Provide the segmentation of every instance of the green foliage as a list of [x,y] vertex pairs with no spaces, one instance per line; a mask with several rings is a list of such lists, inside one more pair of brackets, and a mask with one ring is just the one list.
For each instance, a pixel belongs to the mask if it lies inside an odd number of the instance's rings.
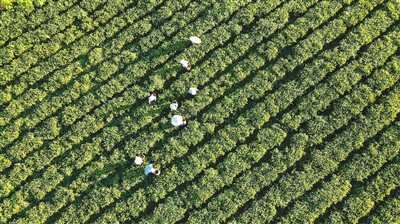
[[332,212],[327,221],[330,222],[348,222],[355,223],[362,217],[368,214],[368,213],[373,207],[376,202],[382,201],[385,196],[389,194],[391,190],[396,188],[400,183],[400,168],[399,164],[392,164],[387,167],[378,173],[378,175],[370,181],[368,181],[362,188],[357,190],[357,193],[352,195],[343,202],[343,209],[339,211]]
[[[283,0],[259,1],[133,1],[78,0],[49,2],[23,0],[9,4],[26,8],[3,10],[0,17],[0,223],[60,223],[77,222],[114,223],[118,222],[169,223],[181,222],[196,223],[230,222],[235,223],[296,222],[308,223],[322,221],[350,223],[362,220],[394,220],[397,199],[388,198],[398,187],[399,123],[400,59],[398,55],[400,38],[397,0],[347,1],[314,0],[310,1]],[[146,154],[145,164],[152,162],[161,172],[161,176],[144,176],[142,167],[133,164],[135,155]],[[180,114],[189,121],[183,129],[174,128],[169,121],[174,114]],[[192,64],[192,71],[183,72],[179,62],[182,58]],[[188,97],[187,88],[196,86],[202,91],[195,97]],[[201,44],[193,46],[187,38],[197,34],[202,40]],[[171,100],[179,100],[178,111],[168,111]],[[158,94],[158,100],[149,104],[146,99],[152,91]]]
[[377,210],[374,214],[370,214],[368,217],[368,222],[371,223],[398,223],[400,220],[400,205],[399,194],[398,194],[393,197],[391,197],[384,202],[383,205],[379,206]]
[[0,0],[0,9],[4,8],[4,9],[8,10],[12,9],[15,4],[19,6],[17,7],[25,8],[32,7],[34,4],[39,6],[43,5],[46,1],[47,0],[33,0],[35,1],[29,0]]

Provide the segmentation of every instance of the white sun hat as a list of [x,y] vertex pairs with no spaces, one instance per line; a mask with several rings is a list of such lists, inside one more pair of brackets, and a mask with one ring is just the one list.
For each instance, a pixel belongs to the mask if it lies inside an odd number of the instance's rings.
[[201,39],[198,37],[196,36],[192,36],[189,38],[193,45],[194,44],[200,44],[201,43]]
[[177,126],[179,126],[183,124],[183,120],[182,116],[178,115],[174,115],[171,120],[172,125]]

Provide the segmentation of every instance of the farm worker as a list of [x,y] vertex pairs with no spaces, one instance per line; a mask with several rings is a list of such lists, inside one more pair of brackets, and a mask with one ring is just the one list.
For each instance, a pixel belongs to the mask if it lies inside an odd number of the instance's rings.
[[154,93],[152,93],[148,98],[149,104],[152,102],[157,100],[157,95]]
[[189,91],[188,92],[192,95],[194,96],[198,94],[199,90],[197,88],[193,87],[189,88]]
[[171,121],[172,125],[176,127],[180,126],[181,127],[185,125],[186,123],[186,119],[179,115],[174,115],[171,119]]
[[143,163],[143,161],[145,157],[144,155],[139,155],[141,156],[137,155],[136,155],[134,163],[137,165],[142,165]]
[[193,45],[194,44],[200,44],[201,43],[201,39],[198,37],[196,36],[192,36],[189,38]]
[[175,100],[171,103],[170,107],[171,111],[177,110],[178,106],[178,104],[176,100]]
[[185,71],[189,71],[191,68],[191,64],[187,61],[183,59],[181,60],[180,61],[180,62],[183,67]]
[[157,175],[161,174],[160,173],[160,170],[154,168],[153,165],[154,164],[150,164],[146,166],[144,171],[145,175],[147,175],[151,173]]

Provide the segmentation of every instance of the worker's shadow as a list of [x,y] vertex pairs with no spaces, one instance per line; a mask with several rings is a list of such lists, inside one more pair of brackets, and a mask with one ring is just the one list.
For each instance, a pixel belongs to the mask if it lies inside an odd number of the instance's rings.
[[182,40],[180,41],[174,42],[173,44],[166,46],[161,46],[156,50],[150,52],[149,57],[150,59],[159,57],[159,56],[171,54],[171,53],[179,50],[183,50],[187,47],[190,46],[191,41]]
[[173,114],[173,111],[171,111],[170,107],[166,107],[166,108],[162,110],[161,115],[164,116],[168,116],[169,114]]
[[160,75],[164,77],[166,75],[164,74],[169,74],[173,72],[180,73],[178,72],[182,71],[182,67],[181,65],[177,65],[172,67],[166,68],[162,68],[157,70],[153,72],[153,75]]

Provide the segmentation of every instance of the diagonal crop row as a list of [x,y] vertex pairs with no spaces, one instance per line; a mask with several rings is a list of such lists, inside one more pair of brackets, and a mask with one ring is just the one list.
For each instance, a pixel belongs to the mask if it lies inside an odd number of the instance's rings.
[[[389,76],[383,76],[386,77],[386,80],[382,80],[380,77],[383,75],[381,74],[389,73],[393,74],[394,73],[389,71],[391,70],[383,70],[385,71],[376,74],[374,79],[376,80],[376,81],[372,81],[371,79],[371,83],[378,83],[377,82],[377,80],[381,80],[380,81],[382,84],[387,82],[390,83],[396,82],[396,80],[398,80],[398,76],[397,74],[397,79],[394,80],[395,81],[389,80],[392,78]],[[388,68],[390,68],[392,66],[396,67],[396,64],[398,64],[398,60],[397,58],[397,63],[396,63],[393,65],[389,64]],[[388,88],[388,86],[384,87],[383,88],[383,89]],[[355,93],[355,95],[361,94],[359,93]],[[360,92],[360,90],[357,91]],[[397,73],[398,75],[398,70]],[[373,84],[371,85],[374,86]],[[358,89],[360,89],[359,87]]]
[[[27,121],[29,121],[28,118]],[[109,65],[109,64],[108,63],[108,65]],[[76,84],[76,83],[75,82],[75,84]],[[85,86],[86,86],[86,85],[85,84]]]
[[[124,99],[126,99],[125,96]],[[125,125],[124,124],[124,126],[125,126]]]
[[368,214],[370,210],[374,207],[375,203],[382,200],[385,196],[390,194],[390,191],[400,186],[400,165],[395,163],[389,165],[379,172],[376,177],[369,181],[360,189],[356,193],[352,195],[344,201],[341,210],[334,210],[329,216],[326,221],[329,222],[341,222],[356,223],[361,218]]
[[[284,177],[279,181],[279,185],[275,185],[270,188],[262,199],[257,201],[254,206],[251,207],[251,210],[247,211],[244,215],[234,219],[234,222],[257,222],[271,220],[276,212],[276,206],[283,207],[286,205],[288,200],[298,193],[293,192],[300,188],[304,188],[303,184],[304,185],[310,185],[310,179],[318,178],[317,175],[320,175],[321,170],[325,169],[323,163],[325,164],[326,169],[330,169],[328,168],[335,164],[327,158],[320,155],[318,156],[313,155],[313,160],[311,161],[303,167],[303,171],[297,171],[291,175],[288,175]],[[264,213],[260,213],[260,211],[264,211]],[[329,162],[330,166],[327,165]]]
[[[4,131],[9,130],[4,134],[13,132],[9,132],[15,129],[20,130],[22,125],[30,127],[33,127],[44,118],[46,112],[52,112],[62,107],[64,101],[69,102],[81,96],[76,93],[85,93],[89,91],[89,87],[91,87],[92,83],[93,76],[97,75],[96,77],[100,76],[103,78],[109,77],[112,74],[119,69],[115,66],[110,66],[110,63],[106,62],[100,69],[99,74],[90,73],[82,77],[82,84],[78,82],[74,82],[71,89],[69,89],[58,97],[46,100],[45,104],[40,105],[39,111],[32,111],[30,117],[26,117],[26,119],[18,119],[8,130],[7,126]],[[58,86],[61,84],[59,80],[64,80],[61,82],[67,83],[72,77],[70,76],[78,74],[82,69],[78,61],[77,62],[67,67],[64,72],[57,73],[55,77],[50,80],[50,85]],[[45,85],[45,90],[40,92],[48,92],[47,87],[54,91],[54,86],[53,88],[48,85]],[[7,142],[8,142],[14,138],[10,138]],[[7,138],[12,136],[3,136]],[[90,93],[88,97],[90,100]],[[31,103],[27,102],[27,104],[33,104]],[[5,145],[8,143],[4,143]],[[70,124],[69,122],[66,123]]]
[[[387,46],[388,49],[392,49],[391,48],[390,44],[389,46]],[[394,37],[397,37],[396,33],[395,35],[394,33]],[[370,57],[374,57],[372,54]],[[178,199],[176,199],[171,200],[174,201]],[[209,188],[208,191],[211,191]],[[202,198],[203,200],[206,198]],[[394,53],[393,51],[392,54]],[[234,169],[233,167],[232,169]],[[179,211],[181,211],[180,209]],[[381,50],[381,49],[380,48],[380,50]],[[364,58],[363,57],[363,59],[364,59]],[[309,73],[309,75],[310,75],[310,74]],[[232,175],[232,177],[233,177],[233,176]]]
[[[58,35],[56,40],[59,44],[50,52],[43,52],[41,48],[35,48],[40,52],[38,55],[31,53],[32,57],[29,62],[22,58],[18,58],[23,63],[17,63],[14,60],[13,63],[1,70],[5,75],[1,78],[8,79],[10,75],[20,77],[20,81],[6,88],[6,92],[3,95],[11,94],[18,95],[22,93],[31,85],[46,77],[63,67],[67,66],[69,63],[81,60],[84,55],[122,29],[128,24],[125,21],[133,22],[147,12],[138,9],[144,6],[138,5],[134,7],[129,3],[124,0],[124,4],[116,3],[112,4],[108,4],[101,10],[97,11],[99,15],[93,14],[94,19],[86,21],[78,26],[73,26],[64,34]],[[160,3],[142,3],[151,9]],[[34,62],[39,60],[42,56],[47,58],[35,66]],[[140,27],[142,32],[146,32],[150,27]],[[124,9],[129,15],[120,13]],[[68,45],[67,48],[62,48],[64,44]],[[125,9],[129,5],[132,7],[129,9]],[[91,31],[85,34],[86,30]]]
[[[361,115],[355,122],[350,122],[343,132],[335,136],[332,141],[326,143],[321,150],[316,149],[312,150],[311,159],[303,163],[301,169],[294,172],[281,178],[277,184],[270,187],[263,197],[259,200],[253,202],[251,207],[247,208],[245,212],[234,219],[238,222],[242,222],[246,220],[254,221],[271,220],[274,216],[276,212],[276,207],[284,207],[293,199],[301,195],[303,191],[309,189],[319,180],[333,171],[336,170],[340,162],[346,158],[350,152],[361,147],[365,139],[369,138],[373,136],[386,125],[390,123],[397,115],[399,109],[397,104],[400,103],[397,99],[400,87],[396,84],[392,91],[380,100],[379,104],[372,105],[365,114],[367,116]],[[363,89],[359,89],[354,91],[362,94]],[[262,209],[264,213],[260,214],[258,209]],[[356,102],[354,102],[356,108],[357,107]],[[300,183],[294,185],[293,183]]]
[[[151,32],[149,36],[142,38],[138,44],[138,49],[139,48],[143,49],[146,44],[148,48],[152,47],[156,47],[159,42],[151,39],[157,38],[162,40],[161,36],[163,35],[167,38],[175,32],[178,32],[178,28],[173,28],[166,25],[162,28],[170,27],[169,33],[163,33],[159,30],[155,30]],[[153,58],[153,56],[158,53],[151,52],[148,56],[145,61],[147,62],[151,60],[153,61],[153,66],[161,66],[162,63],[165,63],[166,57],[170,57],[172,53],[164,53],[167,54],[158,58]],[[131,66],[124,68],[125,72],[133,72],[137,73],[136,69],[143,69],[146,67],[146,63],[141,61],[139,62],[140,64],[135,67]],[[69,114],[73,114],[74,117],[71,118],[71,121],[66,121],[67,124],[71,123],[78,119],[86,113],[68,113]],[[142,84],[136,80],[143,77],[128,77],[133,80],[129,83],[124,83],[124,86],[129,86],[135,84]],[[191,11],[201,14],[201,7],[197,7],[192,4],[191,7],[196,8],[196,11],[192,10]],[[179,14],[180,18],[185,17],[188,21],[191,17],[186,14],[181,13],[183,14]],[[176,23],[176,20],[180,20],[178,18],[174,18],[168,25]],[[150,72],[148,66],[144,71],[148,74]],[[75,110],[79,111],[79,106],[72,106]],[[199,16],[195,13],[193,13],[192,17]],[[161,63],[157,63],[157,59],[163,60],[159,62]],[[185,27],[186,24],[182,24],[182,28]],[[105,87],[104,91],[108,90]],[[146,52],[147,49],[142,51]],[[175,52],[178,49],[174,49]],[[141,51],[139,49],[137,51]],[[109,95],[111,94],[113,93],[109,93]],[[182,33],[179,34],[182,35]],[[143,90],[144,92],[144,87]]]
[[[28,15],[24,15],[24,12],[17,10],[7,11],[3,11],[0,16],[1,16],[0,31],[0,46],[4,46],[8,44],[11,40],[15,39],[22,34],[30,30],[36,29],[39,26],[45,21],[52,19],[66,11],[76,3],[76,1],[70,1],[66,2],[62,1],[52,1],[51,3],[49,2],[41,8],[35,8],[35,10]],[[4,28],[7,27],[7,29]]]
[[[326,108],[330,105],[332,101],[336,100],[338,96],[350,91],[353,86],[362,79],[371,74],[374,68],[383,64],[387,58],[398,50],[399,44],[399,35],[400,30],[398,28],[385,37],[385,39],[376,41],[368,48],[369,55],[365,56],[360,60],[351,62],[343,68],[339,70],[322,84],[315,87],[313,91],[301,98],[296,104],[298,104],[298,108],[292,110],[285,114],[283,119],[282,124],[293,130],[298,130],[301,123],[317,115],[319,110],[322,108]],[[385,83],[377,80],[375,85],[381,85]],[[321,71],[322,67],[317,70]]]
[[[225,212],[224,214],[226,214]],[[269,106],[270,106],[270,105],[269,104]],[[208,214],[208,213],[207,212],[207,214]]]
[[[250,55],[249,58],[252,58],[247,62],[243,63],[242,62],[243,66],[236,68],[232,70],[242,71],[237,75],[244,77],[248,76],[247,75],[251,70],[248,71],[248,72],[242,69],[243,68],[249,69],[248,62],[253,61],[255,65],[254,64],[254,69],[256,69],[261,66],[263,65],[262,59],[258,57],[255,55]],[[184,77],[180,80],[178,81],[181,82],[175,85],[179,86],[177,87],[184,86],[186,85],[181,83],[196,83],[202,85],[204,85],[204,81],[204,77],[200,75],[196,75]],[[223,89],[220,88],[224,85],[229,84],[230,84],[230,80],[220,80],[221,84],[212,84],[212,91],[218,91],[220,95],[224,93]],[[205,93],[197,97],[199,100],[207,102],[215,98],[213,95],[209,96],[210,95],[207,89],[208,88],[204,89]],[[191,117],[193,117],[195,112],[197,111],[201,111],[203,108],[202,103],[197,103],[196,107],[190,108],[190,110],[186,111],[185,112],[185,108],[181,109],[184,111],[181,113],[191,113]],[[178,91],[182,92],[182,90],[178,90],[178,88],[173,85],[172,87],[177,89],[175,90]],[[224,57],[224,54],[220,54],[222,55],[218,55],[218,57]],[[233,76],[230,73],[228,77]],[[188,81],[183,80],[185,79],[186,77]],[[195,80],[190,80],[190,79],[194,79]],[[246,100],[246,97],[243,98]]]
[[[111,108],[113,107],[112,103],[110,102],[111,105],[108,106],[108,108],[109,110],[111,106]],[[116,103],[120,101],[122,98],[119,100],[114,102],[116,102]],[[125,98],[125,97],[124,96],[124,98]]]
[[[136,24],[135,27],[130,27],[119,34],[120,38],[112,40],[104,49],[96,48],[89,56],[89,61],[93,60],[97,63],[99,62],[102,54],[107,57],[113,54],[119,53],[118,49],[120,49],[125,44],[135,39],[132,32],[138,33],[143,32],[140,28],[142,26],[148,26],[148,23],[146,21],[158,15],[157,18],[161,18],[162,11],[155,14],[142,21],[144,24],[140,25]],[[93,82],[95,81],[105,83],[112,73],[115,72],[118,68],[114,63],[120,63],[122,59],[123,63],[131,63],[139,55],[135,54],[141,51],[139,50],[131,49],[130,51],[126,51],[122,52],[123,57],[118,56],[109,61],[106,62],[99,66],[98,69],[100,74],[97,74]],[[60,85],[59,80],[61,80],[65,83],[71,80],[70,76],[71,72],[70,71],[78,70],[82,70],[81,66],[77,61],[73,67],[68,67],[61,71],[63,72],[57,72],[56,77],[52,77],[52,80],[51,80],[43,86],[43,91],[48,92],[54,92]],[[32,128],[31,122],[23,124]],[[151,34],[154,38],[158,38],[153,34],[161,31],[156,31]],[[93,62],[89,64],[92,66],[91,70],[97,69],[93,66]],[[98,88],[98,84],[93,88],[92,86],[91,91]],[[166,25],[161,27],[164,29],[171,26]],[[55,101],[49,97],[51,96],[46,96],[48,100]],[[178,4],[177,6],[182,8],[182,4]],[[190,7],[197,7],[193,3]],[[170,22],[170,24],[176,23],[176,19],[174,22]],[[58,95],[64,95],[66,94],[61,94],[58,91]],[[199,7],[195,10],[199,10],[202,8]],[[142,40],[144,43],[149,40]],[[37,124],[37,118],[32,120],[35,120]],[[67,79],[63,78],[65,77],[70,77]],[[120,41],[121,38],[125,41]],[[158,26],[155,23],[154,26]],[[27,119],[28,121],[33,119]],[[184,15],[188,16],[187,13]]]
[[309,221],[311,222],[316,219],[319,215],[325,211],[326,207],[329,207],[332,203],[336,203],[344,198],[351,188],[350,181],[344,179],[340,177],[333,176],[331,180],[327,182],[321,182],[322,189],[318,189],[312,192],[307,198],[308,201],[296,201],[293,210],[291,210],[287,217],[282,217],[284,218],[278,220],[286,222],[295,221],[299,222],[304,221]]
[[[83,79],[85,83],[82,85],[78,85],[80,84],[75,82],[73,86],[77,86],[76,88],[70,91],[71,94],[62,95],[65,96],[63,97],[70,95],[74,96],[77,94],[72,94],[74,91],[75,89],[75,92],[81,92],[85,89],[86,91],[83,92],[87,92],[87,87],[90,83],[91,82],[87,83],[87,79],[89,77],[85,76],[86,78],[84,79]],[[50,105],[43,106],[45,107],[40,109],[45,110],[50,108],[58,109],[53,107],[55,106],[59,106],[59,104],[56,99],[55,101],[51,101]],[[39,113],[39,116],[43,116],[43,112],[39,111],[38,113],[34,113],[34,117],[38,115]],[[37,122],[37,119],[26,119],[26,121],[30,121]],[[21,125],[22,120],[21,122],[15,122],[18,123]],[[17,128],[19,127],[15,127],[13,128]],[[93,76],[93,74],[90,75]],[[69,71],[71,70],[66,70]],[[13,132],[8,132],[11,133]],[[32,118],[31,116],[30,118]]]
[[[169,152],[168,149],[167,152]],[[164,189],[163,187],[162,189]],[[240,103],[239,102],[239,104],[240,104]],[[167,154],[168,156],[168,153]],[[164,156],[165,158],[165,155]],[[175,181],[174,180],[174,182],[175,182]]]
[[[238,174],[251,172],[254,175],[261,175],[263,173],[247,171],[253,163],[257,163],[266,153],[268,150],[272,150],[271,154],[274,162],[278,164],[283,163],[289,164],[304,154],[304,146],[306,145],[307,135],[300,135],[293,137],[289,147],[282,151],[278,151],[272,148],[280,144],[287,134],[278,126],[274,126],[260,131],[255,138],[258,139],[249,145],[244,145],[238,146],[236,151],[227,154],[226,158],[222,161],[214,168],[210,167],[204,170],[202,176],[197,179],[195,183],[178,192],[173,194],[165,199],[162,203],[157,204],[157,207],[152,210],[150,215],[140,220],[144,222],[153,223],[160,222],[165,219],[172,223],[177,221],[188,215],[188,209],[194,209],[200,207],[202,203],[212,196],[216,190],[221,188],[225,185],[231,184]],[[211,149],[198,155],[200,160],[208,155],[203,153],[212,153],[211,156],[216,156]],[[202,220],[204,222],[212,222],[213,216]],[[245,194],[240,196],[246,197]]]
[[393,192],[395,192],[393,197],[390,197],[386,199],[384,203],[377,208],[376,207],[375,211],[369,214],[365,222],[368,223],[399,223],[400,221],[400,197],[399,188],[398,188]]
[[[95,46],[101,43],[101,40],[92,37],[104,36],[109,33],[112,27],[119,27],[123,25],[124,20],[118,17],[113,18],[118,12],[123,10],[128,5],[118,4],[118,7],[114,7],[113,4],[109,4],[100,10],[95,12],[103,15],[102,11],[109,12],[109,7],[113,7],[114,14],[106,19],[102,17],[93,18],[85,17],[90,19],[90,25],[90,29],[85,27],[89,26],[85,24],[73,25],[64,32],[58,34],[52,38],[51,42],[45,43],[41,45],[35,45],[33,50],[26,54],[28,58],[23,58],[17,59],[21,62],[14,61],[13,64],[18,65],[21,70],[21,64],[24,65],[29,58],[30,67],[18,81],[5,87],[0,94],[4,96],[2,99],[2,105],[19,95],[27,91],[28,88],[42,88],[44,93],[53,92],[63,84],[67,83],[71,78],[72,74],[68,74],[63,73],[64,76],[60,76],[60,68],[69,68],[67,71],[83,70],[85,67],[80,60],[75,59],[75,62],[70,62],[76,58],[81,59],[84,54],[91,49],[84,48],[84,46]],[[20,100],[13,100],[7,105],[3,105],[4,109],[9,117],[8,119],[15,117],[22,112],[14,108],[25,101],[23,95]],[[48,82],[51,85],[42,86],[44,83],[37,83],[44,77],[50,76],[48,74],[53,74]],[[113,17],[110,23],[106,25],[108,30],[104,30],[101,26]],[[131,17],[139,15],[139,12],[134,12]],[[32,103],[21,108],[26,108],[34,103]],[[72,11],[71,15],[79,14]],[[69,63],[73,64],[75,68],[71,68],[72,65],[68,65]],[[127,10],[129,13],[135,9]],[[90,33],[84,33],[89,29]],[[40,61],[39,65],[34,63]],[[47,62],[43,62],[45,57]],[[7,116],[3,119],[7,121]],[[89,41],[98,41],[92,43]],[[98,30],[94,30],[97,26]],[[73,63],[78,61],[81,63]],[[80,68],[77,69],[77,64]],[[97,15],[91,15],[94,17]],[[82,10],[77,6],[78,9]]]
[[[398,138],[400,131],[398,124],[396,124],[388,128],[379,140],[369,144],[368,148],[361,153],[354,156],[349,162],[342,165],[329,181],[323,183],[321,187],[309,192],[306,196],[302,196],[301,200],[297,200],[295,204],[291,207],[286,215],[277,219],[283,222],[313,222],[326,211],[326,209],[344,198],[350,191],[352,181],[359,181],[377,172],[386,162],[391,160],[399,153],[400,147],[400,142]],[[341,189],[343,186],[339,183],[346,182],[346,189]],[[354,214],[351,222],[355,222]],[[347,219],[342,222],[349,222],[351,221]],[[339,220],[335,219],[335,223]],[[358,214],[363,214],[359,212]]]
[[[163,94],[163,97],[175,96],[173,92],[178,92],[183,94],[186,92],[184,87],[191,83],[196,83],[197,85],[204,86],[208,82],[204,75],[201,75],[205,72],[213,74],[219,70],[224,69],[217,67],[217,68],[209,66],[206,64],[201,66],[199,72],[195,72],[189,76],[185,76],[180,79],[175,83],[170,86],[174,89],[168,93],[172,93],[171,95]],[[233,85],[234,83],[222,77],[221,78],[221,84],[212,84],[213,86],[212,91],[216,91],[217,85],[219,90],[219,95],[223,94],[224,90],[226,84]],[[194,108],[190,108],[190,111],[185,111],[185,107],[182,108],[182,113],[191,113],[190,117],[193,117],[197,112],[201,111],[204,107],[202,103],[200,103]],[[215,98],[213,95],[209,96],[208,90],[204,88],[205,94],[201,95],[197,98],[205,102],[211,102],[212,99]],[[254,58],[254,63],[255,65],[253,69],[257,69],[259,67],[263,65],[262,59],[258,58],[254,55],[250,55],[250,57]],[[224,57],[225,55],[226,60],[231,61],[232,56],[239,57],[235,55],[226,55],[222,51],[215,54],[215,56],[220,57]],[[232,46],[239,46],[243,43],[243,39],[236,39],[237,43]],[[248,72],[244,73],[239,74],[239,79],[243,79]],[[249,69],[246,63],[241,63],[243,68]],[[233,77],[231,73],[226,75],[230,78]],[[186,106],[186,101],[182,104]],[[256,36],[254,33],[252,36]],[[249,38],[246,35],[245,38]],[[184,88],[178,88],[182,86]],[[188,100],[187,103],[191,103]],[[142,113],[147,113],[145,112],[139,112]],[[247,59],[249,63],[250,60]],[[222,65],[217,65],[222,67]],[[240,67],[236,68],[239,69]]]
[[[95,190],[96,192],[92,195],[96,195],[97,193],[101,193],[98,195],[107,195],[110,193],[114,195],[114,197],[120,197],[119,194],[124,191],[120,191],[117,187],[116,189],[106,188],[99,188],[97,184],[96,185]],[[112,127],[108,127],[104,128],[103,136],[105,136],[109,133],[113,134],[114,130]],[[105,147],[108,150],[110,146],[115,148],[115,144],[112,142],[112,138],[113,139],[119,140],[118,136],[111,136],[110,139],[111,139],[111,143]],[[156,123],[150,127],[148,128],[152,128],[154,129],[155,127],[164,125],[164,124],[166,120],[161,118],[161,121],[158,123]],[[48,169],[46,172],[50,174],[55,174],[56,176],[57,171],[54,171],[54,169]],[[57,191],[57,192],[66,193],[71,195],[73,195],[69,193],[72,191],[66,191],[66,188],[63,188],[62,189],[61,191]],[[113,152],[111,156],[110,154],[110,158],[118,157],[119,156],[118,153],[114,152],[116,153]],[[118,180],[118,176],[115,178],[111,178],[113,182],[114,186],[116,184]],[[59,177],[57,177],[53,179],[55,184],[54,184],[51,186],[56,186],[59,180],[57,178]],[[148,109],[151,107],[146,107],[145,109],[140,112],[151,112],[151,109]],[[152,203],[143,211],[147,211],[149,208],[153,207],[154,203]],[[191,111],[190,104],[189,106],[190,107],[182,108],[187,110],[185,111]],[[36,208],[40,209],[38,210],[43,209],[43,204],[39,204],[41,205]],[[112,199],[111,201],[107,201],[109,199],[105,198],[106,202],[107,203],[112,203]],[[100,182],[100,187],[101,185],[101,184],[106,183],[106,180]],[[104,157],[101,157],[99,162],[102,161],[104,161]],[[140,216],[144,213],[140,214],[133,217],[142,217]],[[99,179],[104,178],[104,175],[102,175]],[[38,195],[39,198],[43,197],[43,195]],[[166,91],[167,94],[171,94],[171,92]],[[107,122],[110,119],[114,119],[112,118],[107,118]],[[116,160],[113,160],[112,163],[116,163]],[[44,179],[48,178],[45,175],[44,177],[43,175]],[[76,211],[72,209],[67,211]],[[241,142],[240,138],[236,137],[235,138],[240,140]],[[83,141],[79,141],[82,142],[87,141],[84,139]],[[229,157],[229,159],[233,159],[233,157]],[[40,220],[39,218],[35,218],[36,220]],[[81,213],[82,213],[83,209],[82,211],[78,211]],[[61,189],[61,188],[56,188],[58,189],[57,190]],[[97,166],[100,166],[100,163],[98,163],[99,165]],[[105,190],[103,191],[98,191],[100,190]],[[56,197],[59,199],[60,199],[60,197]],[[74,212],[70,213],[68,214],[74,214],[72,213]],[[196,122],[192,123],[195,124],[196,124]],[[119,165],[115,166],[118,167],[119,167]],[[216,183],[219,186],[214,186],[216,187],[220,186]],[[196,100],[198,99],[200,98],[196,98]],[[92,218],[91,216],[91,220],[93,220]],[[92,140],[91,138],[88,139]],[[283,102],[282,106],[284,104]],[[108,169],[109,168],[105,169],[108,170]],[[47,188],[46,191],[48,191]],[[100,200],[99,203],[101,203]],[[242,75],[244,74],[239,74]],[[190,80],[192,79],[187,79]],[[156,107],[159,108],[161,107]],[[105,144],[107,143],[102,143]],[[245,167],[247,166],[242,166]],[[209,172],[212,173],[214,172]],[[61,178],[62,180],[62,175]],[[39,182],[34,182],[37,183]],[[96,204],[99,205],[101,204]]]
[[[135,128],[134,130],[136,130]],[[129,128],[128,127],[128,129],[129,129]]]
[[[111,75],[112,73],[116,71],[117,67],[109,63],[104,63],[104,65],[100,68],[100,72],[102,71],[104,72],[100,75],[101,79],[105,79]],[[19,122],[15,122],[15,124],[19,124],[21,127],[21,123],[26,126],[32,127],[34,125],[39,121],[41,121],[36,118],[35,118],[37,114],[43,115],[43,112],[39,111],[39,112],[32,113],[34,117],[30,117],[22,121],[20,120],[16,120]],[[45,107],[39,109],[43,110],[48,111],[48,107],[51,106],[53,111],[61,106],[62,104],[56,102],[66,98],[61,98],[58,100],[51,99],[49,103],[51,104]],[[81,92],[81,90],[79,89],[85,89],[87,92],[86,86],[91,83],[87,83],[88,81],[84,79],[85,84],[80,88],[79,84],[75,82],[73,86],[77,86],[77,92]],[[72,120],[71,119],[75,120],[78,118],[74,116],[70,119],[69,119],[69,115],[73,110],[67,108],[69,112],[66,112],[65,118],[68,122],[66,123],[74,122],[69,120]],[[13,130],[18,129],[19,129],[18,126],[13,125],[15,126],[14,127],[10,127],[6,133],[13,133]],[[64,94],[61,96],[66,96],[70,95],[70,94]],[[64,73],[61,73],[60,76],[65,76]],[[71,69],[69,69],[65,71],[67,72],[67,75],[69,70]],[[75,110],[81,111],[81,109],[77,109]],[[71,94],[72,95],[74,96],[77,94]],[[127,52],[125,52],[129,54],[131,53]],[[100,97],[103,98],[107,98],[105,97]],[[85,76],[86,78],[87,80],[87,76]],[[10,137],[12,136],[8,136],[6,137]],[[14,138],[10,138],[10,140],[12,139]],[[94,105],[98,105],[98,102],[97,104]],[[86,111],[87,109],[83,110]],[[96,77],[99,78],[99,76]]]
[[[46,53],[42,50],[48,48],[53,49],[46,45],[54,45],[52,37],[60,33],[65,30],[67,34],[69,29],[73,23],[77,23],[86,20],[89,14],[94,11],[85,11],[80,5],[73,2],[74,5],[65,12],[66,13],[61,14],[44,24],[41,24],[38,29],[23,33],[14,41],[10,41],[7,45],[0,49],[0,66],[4,67],[5,65],[10,63],[13,59],[16,60],[20,56],[27,53],[26,51],[34,47],[36,48],[28,53],[35,56],[35,53]],[[37,55],[37,58],[43,58],[45,57]],[[101,3],[103,4],[106,2],[97,2],[97,4]],[[44,42],[48,42],[44,44],[40,44]],[[92,10],[98,10],[97,8]],[[55,40],[59,40],[56,37]]]
[[[195,136],[194,134],[193,136],[194,138]],[[193,142],[193,138],[191,139]],[[198,136],[196,137],[197,138],[198,138]],[[168,159],[169,161],[169,158]]]
[[[317,116],[312,119],[309,124],[305,127],[305,131],[309,134],[311,143],[313,144],[320,143],[327,135],[338,127],[345,125],[352,117],[357,115],[361,113],[363,108],[370,102],[372,102],[375,100],[375,96],[379,96],[381,92],[397,81],[398,70],[391,73],[389,71],[385,71],[381,74],[381,79],[386,81],[386,83],[382,82],[381,80],[373,81],[375,83],[367,83],[372,87],[361,86],[357,87],[357,91],[361,91],[357,94],[353,94],[346,96],[344,100],[335,103],[334,107],[338,109],[327,116]],[[395,58],[395,65],[399,64],[398,63],[398,58]],[[358,108],[355,107],[355,101],[357,104]]]
[[[124,4],[107,4],[101,9],[106,11],[107,18],[105,20],[102,16],[97,17],[93,14],[94,19],[88,19],[88,12],[84,11],[78,4],[68,11],[78,10],[77,17],[82,22],[76,22],[70,25],[68,29],[51,39],[48,38],[47,31],[36,31],[41,39],[46,38],[50,40],[43,44],[52,46],[49,50],[41,48],[41,45],[36,45],[32,51],[27,52],[1,68],[1,79],[0,84],[6,88],[5,93],[9,92],[18,95],[24,91],[27,86],[34,84],[36,80],[48,74],[48,71],[53,71],[60,67],[64,66],[72,61],[74,57],[78,57],[82,53],[86,52],[93,44],[86,43],[101,32],[104,32],[104,27],[110,27],[111,25],[100,26],[98,31],[93,31],[94,26],[99,26],[101,22],[103,25],[109,20],[116,16],[119,10],[120,11],[130,3],[124,2]],[[62,15],[71,22],[75,17],[68,12]],[[43,29],[50,30],[54,30],[58,25],[47,24]],[[58,17],[54,19],[56,23],[63,23],[63,20],[59,21]],[[38,74],[37,69],[42,69],[44,74]],[[16,78],[21,78],[20,82],[16,82]],[[23,51],[24,47],[17,44]],[[69,53],[75,53],[78,55],[69,55]],[[99,38],[97,44],[102,42]],[[107,13],[108,10],[114,14]],[[113,23],[118,19],[114,18]],[[92,30],[87,33],[84,32]],[[84,48],[81,50],[78,48]]]

